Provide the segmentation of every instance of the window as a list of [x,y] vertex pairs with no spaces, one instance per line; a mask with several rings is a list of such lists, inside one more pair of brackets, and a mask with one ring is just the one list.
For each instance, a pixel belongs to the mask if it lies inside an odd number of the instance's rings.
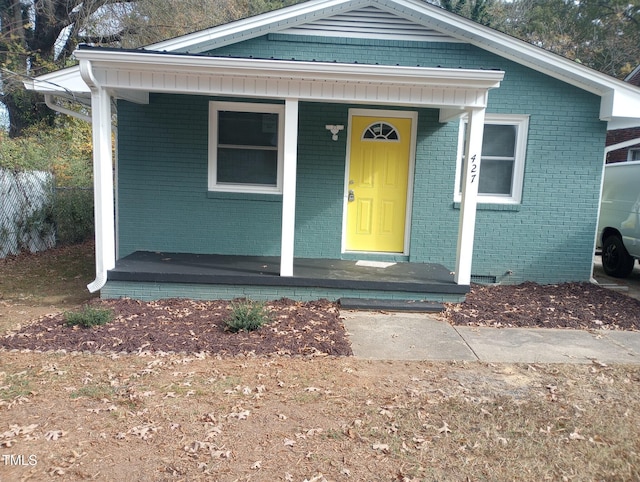
[[369,126],[364,132],[362,138],[364,140],[383,140],[398,141],[399,137],[398,133],[395,127],[385,122],[376,122]]
[[282,193],[282,153],[284,124],[284,105],[258,104],[227,102],[210,102],[209,136],[209,178],[208,187],[210,191],[269,193]]
[[[487,114],[485,119],[478,191],[479,202],[492,203],[515,204],[521,201],[528,126],[528,116],[508,115],[495,115]],[[459,131],[458,158],[456,173],[456,182],[455,201],[460,202],[465,145],[465,134],[467,122],[464,118]]]
[[631,162],[632,161],[640,161],[640,148],[633,148],[628,150],[628,156],[627,160]]

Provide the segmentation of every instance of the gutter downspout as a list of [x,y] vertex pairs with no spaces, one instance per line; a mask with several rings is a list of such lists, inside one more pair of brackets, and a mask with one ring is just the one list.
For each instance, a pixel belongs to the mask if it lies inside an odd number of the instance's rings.
[[59,112],[90,123],[92,122],[92,118],[90,116],[82,114],[67,108],[58,105],[54,103],[52,94],[45,94],[44,96],[45,100],[45,104],[51,109],[57,112]]
[[96,279],[86,287],[92,293],[101,289],[107,281],[107,271],[115,267],[115,222],[114,218],[112,141],[111,134],[111,100],[110,95],[104,88],[100,86],[93,73],[91,61],[87,60],[80,60],[80,72],[83,79],[90,88],[91,92],[93,152],[95,210],[95,235]]
[[[598,238],[598,230],[602,197],[604,182],[604,176],[607,156],[610,152],[639,144],[640,144],[640,138],[632,139],[605,147],[603,156],[602,171],[598,209],[596,219],[596,232],[594,238],[593,252],[595,255]],[[598,284],[597,280],[594,277],[594,266],[592,262],[590,282],[594,284]]]

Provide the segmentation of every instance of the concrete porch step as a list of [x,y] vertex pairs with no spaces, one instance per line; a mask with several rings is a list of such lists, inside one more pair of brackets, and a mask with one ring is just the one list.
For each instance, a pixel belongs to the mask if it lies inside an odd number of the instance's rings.
[[339,298],[339,303],[342,309],[377,311],[377,310],[428,313],[441,312],[445,309],[442,303],[430,301],[420,301],[393,299],[377,299],[355,298]]

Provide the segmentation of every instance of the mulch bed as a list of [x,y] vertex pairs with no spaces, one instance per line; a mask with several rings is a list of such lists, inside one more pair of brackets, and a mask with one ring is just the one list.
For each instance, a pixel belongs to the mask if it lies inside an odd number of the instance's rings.
[[520,285],[473,286],[464,303],[458,305],[448,304],[445,316],[454,325],[492,326],[497,327],[530,327],[587,329],[640,330],[640,301],[624,294],[589,283],[566,283],[555,285],[540,285],[528,282]]
[[265,304],[271,314],[272,321],[255,331],[233,333],[227,330],[225,322],[230,313],[230,303],[226,301],[199,301],[179,299],[169,299],[149,302],[127,299],[93,301],[93,306],[113,309],[116,319],[105,325],[88,328],[67,325],[63,314],[44,318],[14,333],[7,334],[0,339],[0,347],[7,349],[53,350],[138,353],[147,352],[180,352],[195,353],[204,352],[221,356],[275,354],[296,356],[331,355],[352,356],[351,347],[336,305],[326,300],[304,303],[283,299]]
[[[321,355],[352,356],[351,346],[336,304],[325,300],[303,303],[286,299],[270,302],[266,305],[273,321],[255,331],[234,333],[227,331],[225,321],[230,315],[230,303],[226,301],[202,301],[173,299],[145,302],[129,299],[92,301],[92,305],[113,309],[115,320],[105,325],[91,328],[67,326],[64,314],[47,316],[17,331],[0,337],[0,348],[43,351],[56,350],[97,352],[152,353],[168,352],[207,353],[220,356],[255,355],[314,356]],[[463,304],[447,304],[444,316],[453,325],[629,330],[640,330],[640,301],[620,293],[587,283],[568,283],[556,285],[524,284],[515,286],[474,286]]]

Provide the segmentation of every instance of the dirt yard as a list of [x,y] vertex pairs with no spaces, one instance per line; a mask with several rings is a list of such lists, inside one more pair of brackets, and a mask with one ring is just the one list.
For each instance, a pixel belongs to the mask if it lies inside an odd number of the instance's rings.
[[[31,480],[280,480],[287,481],[538,480],[640,480],[640,366],[451,363],[363,361],[352,357],[338,308],[327,302],[302,304],[285,301],[269,303],[275,321],[253,333],[228,334],[221,324],[229,309],[226,302],[169,301],[144,304],[130,301],[106,302],[118,315],[112,323],[92,329],[66,327],[59,312],[76,309],[89,299],[82,287],[92,279],[91,246],[0,261],[0,342],[6,347],[0,351],[0,481]],[[629,313],[621,311],[630,299],[616,292],[613,299],[601,299],[609,293],[588,285],[569,285],[552,288],[532,285],[491,293],[474,290],[467,305],[448,309],[452,322],[507,326],[526,320],[539,326],[568,326],[574,328],[638,329],[638,306]]]

